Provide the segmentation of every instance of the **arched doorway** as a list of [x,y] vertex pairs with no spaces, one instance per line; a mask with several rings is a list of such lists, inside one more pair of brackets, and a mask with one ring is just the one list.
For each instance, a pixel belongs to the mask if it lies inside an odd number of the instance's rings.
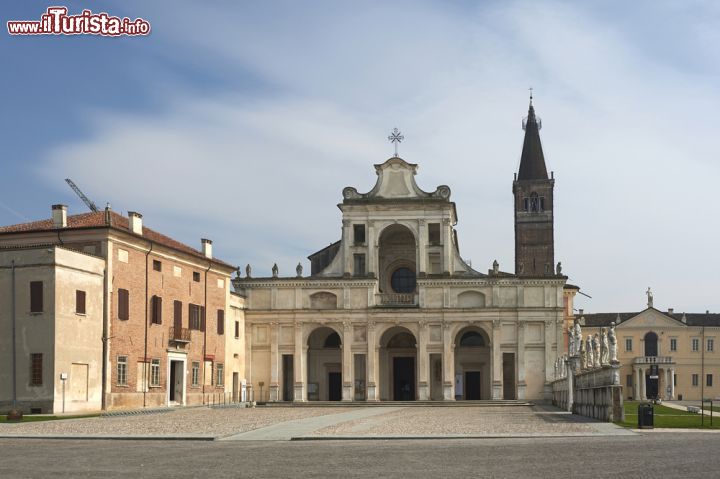
[[380,235],[378,243],[379,249],[378,255],[379,287],[382,294],[406,295],[415,294],[417,272],[416,263],[416,241],[412,231],[405,226],[398,224],[394,224],[384,229]]
[[644,337],[644,344],[645,356],[658,356],[658,337],[656,333],[652,332],[648,332]]
[[340,336],[334,329],[327,327],[320,327],[312,331],[308,338],[307,363],[308,378],[307,383],[307,400],[340,401],[342,397],[342,345]]
[[392,327],[382,335],[380,342],[381,386],[380,394],[381,400],[412,401],[416,399],[417,379],[416,361],[417,357],[417,343],[414,335],[407,329],[403,327]]
[[470,326],[460,330],[455,337],[455,400],[478,400],[491,398],[491,352],[489,336],[479,327]]

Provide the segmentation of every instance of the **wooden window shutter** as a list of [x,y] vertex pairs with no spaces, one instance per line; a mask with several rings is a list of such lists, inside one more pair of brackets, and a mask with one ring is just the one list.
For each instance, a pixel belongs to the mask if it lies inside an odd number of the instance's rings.
[[43,281],[34,281],[30,283],[30,312],[38,313],[43,312]]
[[224,329],[225,319],[224,310],[218,310],[217,313],[217,334],[219,335],[223,335],[224,333]]
[[201,305],[200,310],[200,329],[201,331],[205,331],[206,322],[205,319],[206,319],[205,312],[205,307]]
[[128,290],[122,289],[118,289],[118,319],[123,320],[129,320],[129,294]]
[[174,304],[174,326],[177,330],[182,328],[182,302],[175,299]]
[[151,322],[155,324],[162,324],[162,298],[158,296],[153,296],[151,301],[152,309],[152,315]]
[[81,314],[86,314],[86,291],[76,290],[76,313]]

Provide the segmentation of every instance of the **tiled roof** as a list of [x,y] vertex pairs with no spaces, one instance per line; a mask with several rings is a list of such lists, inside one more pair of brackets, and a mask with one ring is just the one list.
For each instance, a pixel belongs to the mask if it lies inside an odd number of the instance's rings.
[[[671,314],[662,311],[656,310],[657,312],[677,321],[681,322],[684,314],[687,322],[682,324],[690,326],[720,326],[720,314],[714,313],[675,313]],[[598,327],[609,326],[611,322],[616,322],[619,314],[622,323],[640,314],[642,312],[625,312],[623,313],[603,313],[583,314],[585,321],[585,326],[592,327]],[[579,319],[581,315],[574,315]]]
[[[106,211],[99,211],[67,216],[67,228],[55,228],[51,218],[32,222],[0,227],[0,235],[15,233],[24,233],[61,230],[65,231],[77,229],[110,227],[134,235],[129,228],[129,219],[113,211],[109,212],[110,224],[106,223]],[[143,232],[142,237],[172,249],[198,257],[206,259],[202,252],[149,228],[143,226]],[[214,263],[233,268],[236,267],[217,259],[212,259]]]

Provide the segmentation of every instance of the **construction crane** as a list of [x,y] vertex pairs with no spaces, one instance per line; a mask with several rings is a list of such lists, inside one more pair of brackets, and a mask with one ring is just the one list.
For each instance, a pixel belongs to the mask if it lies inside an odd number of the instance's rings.
[[67,183],[80,198],[85,204],[92,212],[98,212],[99,210],[95,204],[83,193],[71,179],[67,178],[65,180]]

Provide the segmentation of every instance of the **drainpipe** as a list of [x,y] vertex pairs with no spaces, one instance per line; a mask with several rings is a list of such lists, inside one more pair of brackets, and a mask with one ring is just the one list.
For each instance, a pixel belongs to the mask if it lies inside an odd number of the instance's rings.
[[104,269],[103,290],[103,318],[102,341],[102,355],[103,359],[102,364],[102,379],[101,394],[101,409],[106,411],[107,405],[106,396],[107,392],[107,388],[106,384],[108,371],[107,367],[109,360],[108,336],[109,332],[108,324],[109,316],[108,295],[107,291],[109,282],[108,279],[107,258],[106,260],[106,268]]
[[12,380],[13,382],[12,387],[13,403],[12,408],[15,412],[17,409],[17,401],[16,378],[17,374],[16,369],[16,300],[15,261],[14,258],[11,262],[11,299],[12,331]]
[[147,407],[146,396],[148,388],[148,380],[147,376],[148,372],[147,366],[148,366],[147,360],[148,348],[148,328],[149,318],[148,313],[149,309],[148,294],[149,289],[148,282],[149,275],[148,264],[148,258],[153,249],[154,242],[150,241],[150,246],[148,252],[146,253],[145,270],[145,329],[144,338],[143,377],[144,381],[143,388],[143,408]]
[[[205,377],[206,371],[205,363],[206,359],[207,347],[207,331],[208,327],[207,314],[207,274],[211,268],[212,263],[208,262],[208,267],[205,271],[204,276],[204,299],[203,314],[202,321],[204,326],[203,331],[203,357],[202,361],[203,371],[203,383],[202,390],[204,399],[206,379]],[[212,383],[212,376],[211,381]]]

